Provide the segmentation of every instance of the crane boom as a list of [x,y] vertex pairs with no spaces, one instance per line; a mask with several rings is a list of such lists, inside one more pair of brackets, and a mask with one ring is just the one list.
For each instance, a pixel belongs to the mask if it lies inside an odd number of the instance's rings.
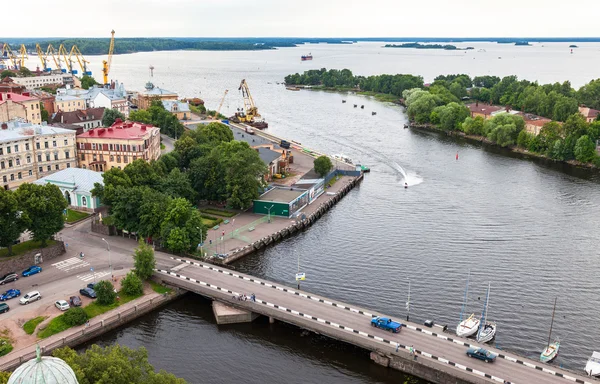
[[87,64],[89,64],[89,61],[85,60],[79,49],[76,45],[73,45],[69,55],[69,61],[72,61],[71,57],[74,56],[78,63],[82,71],[82,75],[86,75],[91,76],[92,72],[87,70]]
[[36,49],[37,55],[39,59],[42,64],[42,68],[44,72],[46,72],[50,71],[50,70],[47,65],[47,58],[42,49],[39,43],[36,44]]
[[53,44],[49,44],[45,54],[46,59],[50,56],[51,56],[56,66],[56,69],[61,70],[62,70],[60,56],[57,55],[57,51],[55,49],[52,45]]
[[67,69],[60,69],[64,72],[67,72],[72,73],[72,62],[71,62],[68,54],[66,49],[62,43],[59,47],[57,55],[58,55],[60,61],[61,58],[65,63],[67,67]]
[[19,51],[20,57],[20,68],[23,68],[25,65],[25,59],[29,59],[28,52],[27,54],[27,50],[24,44],[22,44]]
[[225,100],[225,98],[228,92],[228,90],[225,90],[224,94],[218,107],[213,118],[214,120],[218,119],[219,114]]
[[108,76],[110,69],[113,54],[114,50],[114,36],[115,32],[113,29],[111,32],[111,38],[109,48],[108,56],[107,60],[103,60],[103,79],[104,85],[108,85]]
[[255,117],[260,117],[260,115],[255,104],[246,81],[243,79],[238,90],[241,90],[244,102],[244,108],[247,118],[251,119]]
[[18,67],[18,58],[14,53],[8,43],[4,43],[2,50],[2,55],[4,58],[8,58],[13,65],[14,70],[20,69]]

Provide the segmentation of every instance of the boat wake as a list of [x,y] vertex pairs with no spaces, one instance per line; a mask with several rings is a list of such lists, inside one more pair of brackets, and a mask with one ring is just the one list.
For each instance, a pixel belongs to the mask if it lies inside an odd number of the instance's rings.
[[400,181],[403,183],[407,183],[409,185],[407,186],[412,186],[420,184],[423,182],[423,178],[417,174],[413,172],[409,171],[407,171],[401,166],[397,163],[394,163],[395,167],[394,167],[400,174],[402,178]]

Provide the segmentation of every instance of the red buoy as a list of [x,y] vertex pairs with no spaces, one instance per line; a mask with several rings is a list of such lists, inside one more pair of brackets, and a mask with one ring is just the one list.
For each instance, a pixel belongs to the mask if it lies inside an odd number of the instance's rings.
[[456,154],[456,160],[460,159],[459,158],[458,151]]

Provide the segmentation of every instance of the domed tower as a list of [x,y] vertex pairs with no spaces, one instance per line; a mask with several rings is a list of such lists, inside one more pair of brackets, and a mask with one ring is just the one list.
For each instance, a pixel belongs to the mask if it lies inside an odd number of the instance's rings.
[[37,357],[19,366],[11,375],[7,384],[28,384],[32,383],[57,384],[78,384],[74,371],[62,360],[58,358],[46,356],[41,356],[41,352],[39,346],[36,347]]

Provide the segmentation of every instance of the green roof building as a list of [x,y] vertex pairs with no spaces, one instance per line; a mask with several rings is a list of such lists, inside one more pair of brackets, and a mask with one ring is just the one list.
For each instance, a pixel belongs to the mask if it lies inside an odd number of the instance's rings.
[[41,356],[41,352],[38,345],[37,350],[37,357],[19,366],[11,375],[7,384],[78,384],[76,376],[74,372],[67,363],[58,358],[47,356]]

